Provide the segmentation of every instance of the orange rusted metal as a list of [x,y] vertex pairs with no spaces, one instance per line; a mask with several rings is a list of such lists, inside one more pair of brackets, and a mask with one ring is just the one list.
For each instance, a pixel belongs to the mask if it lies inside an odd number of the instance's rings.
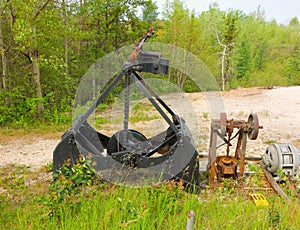
[[[258,136],[259,130],[263,128],[262,126],[259,126],[258,118],[256,114],[250,114],[247,121],[241,120],[230,119],[229,121],[227,118],[226,113],[220,113],[220,119],[213,119],[211,123],[211,130],[209,150],[208,163],[207,167],[209,172],[209,180],[210,184],[214,185],[216,177],[219,184],[222,177],[229,177],[238,178],[243,177],[245,168],[246,151],[247,137],[251,140],[255,140]],[[230,156],[230,149],[232,146],[231,141],[236,137],[238,138],[235,151],[234,156]],[[218,156],[216,152],[219,147],[224,146],[222,145],[226,145],[226,153],[222,155]],[[217,139],[218,137],[222,139],[224,143],[218,146],[217,145]],[[239,172],[237,172],[237,166],[239,166]],[[235,130],[237,130],[235,134],[234,133]]]

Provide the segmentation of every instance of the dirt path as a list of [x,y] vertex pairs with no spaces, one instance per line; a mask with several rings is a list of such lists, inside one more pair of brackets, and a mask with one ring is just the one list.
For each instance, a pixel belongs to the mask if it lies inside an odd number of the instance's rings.
[[[224,92],[222,96],[226,110],[228,119],[240,119],[247,120],[249,113],[255,113],[259,116],[260,124],[264,127],[260,132],[257,140],[248,142],[247,149],[247,154],[262,155],[269,144],[273,142],[283,143],[292,142],[300,151],[300,87],[279,87],[271,89],[254,88],[250,89],[240,89]],[[29,135],[14,137],[4,138],[0,136],[0,167],[4,166],[11,163],[28,165],[33,169],[37,168],[50,162],[52,159],[53,150],[59,142],[60,133],[57,133],[55,138],[51,138],[40,136]],[[188,124],[194,135],[195,141],[200,152],[207,153],[209,139],[210,121],[210,110],[205,96],[201,93],[194,93],[183,96],[181,103],[179,98],[173,95],[166,98],[167,102],[172,106],[179,108],[177,112],[182,115],[188,121],[196,120],[199,125]],[[184,103],[187,97],[190,99],[191,103]]]

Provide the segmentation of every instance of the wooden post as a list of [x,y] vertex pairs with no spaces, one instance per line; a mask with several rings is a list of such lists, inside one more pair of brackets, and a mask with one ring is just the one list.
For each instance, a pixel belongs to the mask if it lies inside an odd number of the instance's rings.
[[189,210],[188,213],[187,217],[187,221],[186,230],[193,230],[194,222],[195,213],[194,210]]

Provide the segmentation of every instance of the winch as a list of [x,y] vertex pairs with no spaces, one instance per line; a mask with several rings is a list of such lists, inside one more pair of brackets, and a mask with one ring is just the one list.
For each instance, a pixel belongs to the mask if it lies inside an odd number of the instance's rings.
[[296,176],[300,163],[300,156],[296,147],[291,143],[283,143],[281,144],[273,144],[269,146],[266,150],[265,155],[263,155],[263,161],[266,165],[266,169],[271,173],[276,176],[278,172],[279,169],[282,169],[286,175],[292,177]]

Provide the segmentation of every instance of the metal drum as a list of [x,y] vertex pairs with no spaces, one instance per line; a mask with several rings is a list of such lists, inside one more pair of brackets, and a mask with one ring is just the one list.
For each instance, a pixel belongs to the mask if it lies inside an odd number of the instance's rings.
[[266,166],[266,169],[271,173],[275,175],[277,174],[278,170],[278,169],[282,169],[288,177],[289,176],[296,176],[297,171],[300,163],[300,157],[298,151],[294,145],[290,143],[286,143],[282,144],[273,144],[269,146],[266,150],[266,154],[263,156],[263,160]]

